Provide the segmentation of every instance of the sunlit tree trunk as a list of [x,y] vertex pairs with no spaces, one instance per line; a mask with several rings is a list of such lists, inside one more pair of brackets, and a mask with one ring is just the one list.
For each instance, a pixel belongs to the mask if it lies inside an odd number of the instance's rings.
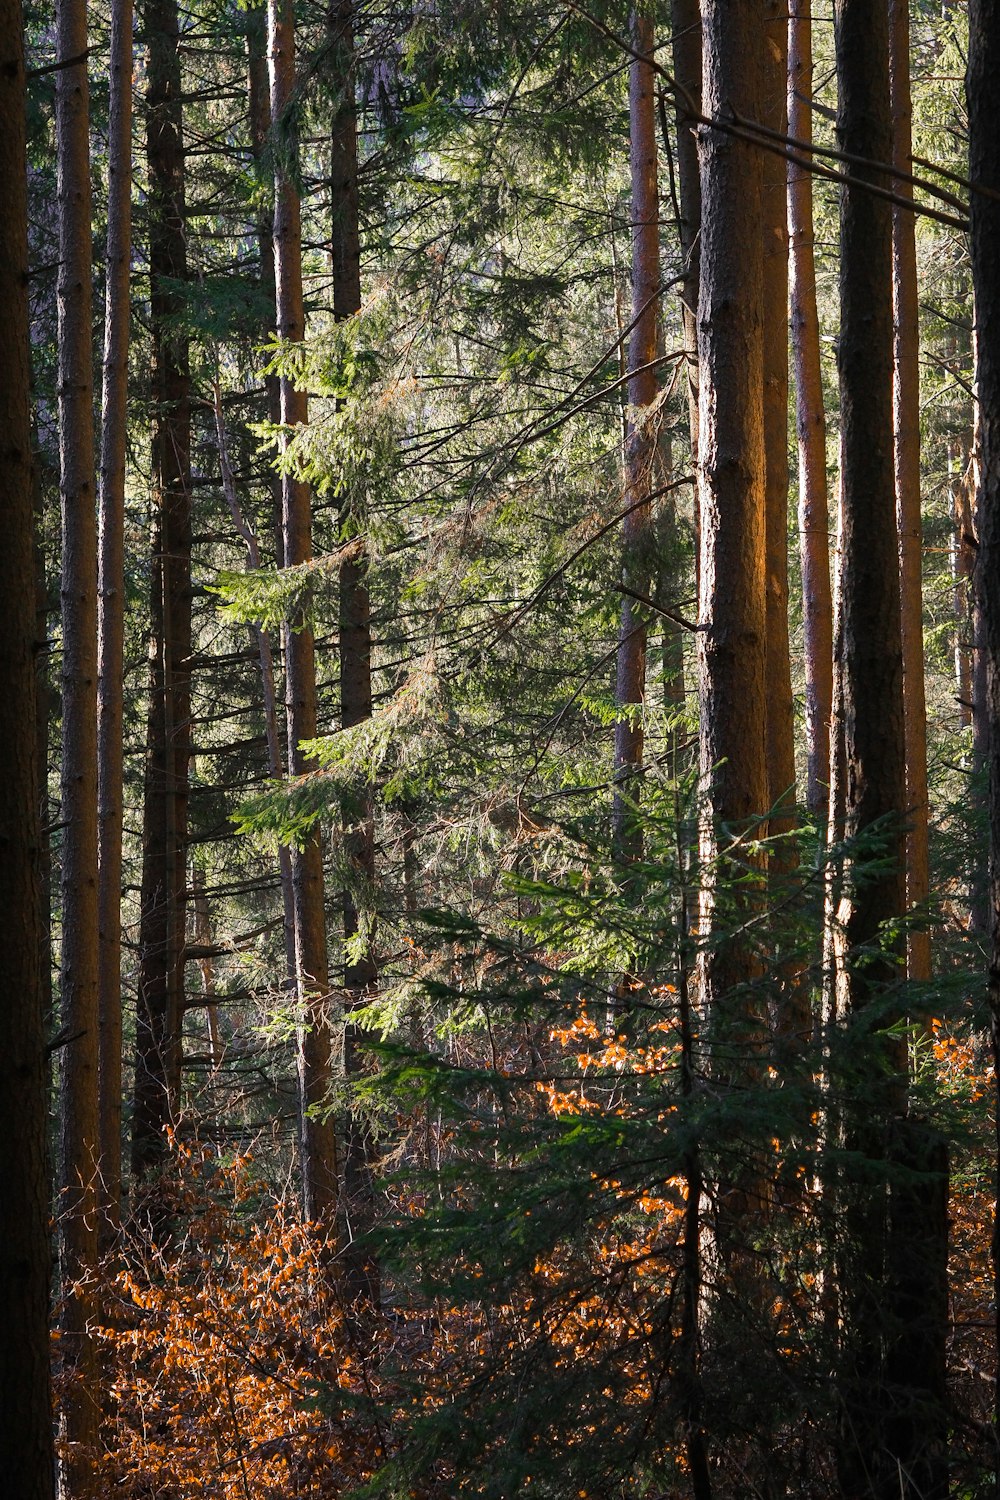
[[0,1198],[5,1224],[0,1241],[0,1299],[5,1313],[0,1347],[0,1476],[8,1500],[52,1500],[54,1485],[49,1357],[50,1205],[47,1140],[47,1072],[43,1030],[41,836],[36,704],[36,653],[39,649],[34,592],[26,583],[34,575],[25,124],[25,77],[21,0],[2,0],[0,7],[0,227],[0,304],[5,332],[4,358],[0,367],[0,420],[4,480],[0,495],[0,740],[4,761],[0,787],[0,906],[4,919],[4,940],[0,950],[0,993],[4,998],[4,1043],[0,1056]]
[[[270,97],[266,51],[266,15],[256,7],[248,13],[249,99],[252,144],[258,173],[263,173],[270,127]],[[260,660],[270,775],[280,780],[285,774],[274,682],[273,655],[269,633],[258,629],[255,633]],[[291,849],[281,845],[278,852],[287,984],[295,984],[295,923]],[[258,211],[257,231],[260,260],[260,283],[265,307],[275,309],[275,276],[272,211],[266,201]],[[268,470],[267,480],[273,504],[273,536],[279,564],[283,563],[284,546],[281,532],[282,484],[272,464]],[[276,426],[281,420],[280,379],[272,372],[264,375],[269,421]],[[234,512],[234,518],[247,546],[249,568],[260,567],[263,555],[257,537]],[[220,409],[216,415],[221,454],[226,445]],[[231,512],[236,498],[235,484],[227,490]],[[270,316],[264,334],[270,332]]]
[[[830,526],[826,464],[826,426],[823,396],[816,289],[811,173],[791,162],[788,166],[788,204],[791,279],[791,331],[795,381],[799,469],[798,517],[802,579],[806,691],[807,806],[814,817],[825,818],[829,793],[832,698],[833,623],[830,572]],[[812,140],[811,101],[813,81],[810,0],[792,0],[789,17],[788,96],[789,134],[799,140]]]
[[62,1286],[62,1349],[74,1378],[63,1408],[63,1489],[73,1500],[92,1491],[100,1408],[96,1353],[90,1330],[94,1299],[88,1283],[96,1267],[99,1162],[98,1117],[97,688],[97,544],[91,320],[92,261],[88,83],[85,56],[89,40],[84,0],[61,0],[57,9],[57,55],[64,66],[56,73],[56,115],[60,241],[58,288],[59,340],[59,414],[62,522],[62,1025],[67,1040],[62,1052],[61,1148],[59,1217]]
[[132,0],[114,0],[111,18],[108,159],[109,183],[104,368],[100,467],[98,613],[98,756],[100,965],[99,978],[100,1010],[99,1084],[102,1196],[101,1239],[110,1242],[120,1225],[122,1173],[121,1148],[122,1055],[121,918],[123,769],[124,575],[124,524],[131,233]]
[[[292,854],[297,986],[304,1019],[300,1045],[300,1093],[302,1108],[302,1176],[306,1215],[333,1232],[337,1200],[337,1162],[334,1132],[330,1111],[331,1037],[322,851],[318,833]],[[274,248],[278,334],[284,341],[297,342],[304,338],[300,208],[298,195],[290,178],[279,162],[275,175]],[[303,775],[312,766],[300,745],[316,737],[317,728],[315,653],[312,630],[302,618],[287,622],[284,633],[289,772],[294,776]],[[289,0],[268,0],[268,55],[272,130],[278,135],[292,94],[295,73],[293,20]],[[282,476],[284,564],[287,568],[309,562],[312,557],[310,493],[307,485],[290,472]],[[281,422],[292,429],[307,422],[307,398],[288,377],[281,377]]]
[[189,351],[182,287],[187,278],[184,146],[178,11],[175,0],[148,0],[145,18],[149,50],[147,140],[151,326],[152,330],[154,562],[151,585],[150,685],[143,823],[143,854],[132,1156],[133,1172],[141,1179],[155,1170],[165,1150],[165,1129],[176,1117],[180,1089],[187,864],[186,856],[188,785],[191,738],[191,413]]
[[[623,586],[648,597],[651,559],[652,476],[656,450],[656,435],[652,415],[659,385],[655,367],[660,286],[656,122],[652,59],[653,23],[650,14],[637,10],[633,18],[633,43],[636,53],[629,66],[629,96],[632,250],[632,313],[628,355],[628,399],[630,414],[626,444],[625,489],[626,514],[623,523]],[[641,851],[641,834],[628,804],[638,797],[644,745],[642,710],[645,697],[647,626],[631,595],[623,592],[616,671],[616,706],[625,711],[616,722],[614,748],[615,792],[612,817],[615,853],[625,861]]]
[[[925,1181],[893,1183],[890,1192],[889,1271],[896,1322],[888,1343],[886,1369],[890,1408],[886,1439],[901,1475],[904,1500],[944,1500],[948,1492],[947,1452],[948,1228],[947,1146],[937,1132],[908,1118],[896,1123],[893,1157],[902,1167],[928,1174]],[[892,238],[894,339],[893,364],[894,457],[899,560],[904,710],[907,838],[905,851],[906,897],[909,907],[923,907],[929,896],[928,803],[923,634],[922,545],[920,452],[919,317],[914,214],[898,206],[893,209]],[[909,0],[889,0],[889,59],[893,163],[901,171],[912,170],[909,23]],[[913,930],[907,937],[907,977],[923,983],[931,979],[931,936],[928,930]],[[902,198],[912,196],[909,185],[898,179],[896,187]]]

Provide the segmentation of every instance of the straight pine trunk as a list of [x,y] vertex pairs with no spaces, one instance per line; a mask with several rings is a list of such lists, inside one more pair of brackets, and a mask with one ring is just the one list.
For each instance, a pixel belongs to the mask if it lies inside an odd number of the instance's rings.
[[113,0],[111,17],[108,161],[109,182],[104,367],[100,469],[98,588],[98,823],[100,958],[99,978],[100,1012],[99,1081],[102,1212],[100,1238],[105,1245],[113,1240],[120,1225],[122,1176],[121,1140],[122,1108],[121,900],[123,787],[124,559],[124,526],[131,235],[132,0]]
[[[657,441],[652,419],[659,386],[655,367],[660,292],[658,184],[652,16],[637,9],[632,21],[634,53],[629,68],[629,97],[632,251],[632,315],[628,354],[628,402],[630,410],[625,452],[626,506],[622,537],[624,586],[644,595],[649,593],[652,505],[650,498]],[[614,757],[615,791],[612,816],[613,845],[617,858],[628,861],[641,853],[641,834],[629,803],[638,797],[644,746],[642,711],[645,695],[647,626],[628,593],[623,594],[616,668],[616,707],[624,711],[615,726]]]
[[[330,1109],[332,1048],[322,852],[318,833],[292,855],[297,987],[303,1017],[299,1058],[302,1117],[302,1177],[305,1214],[331,1235],[335,1234],[338,1176],[335,1138]],[[273,232],[278,336],[286,342],[300,342],[304,336],[300,206],[294,184],[280,165],[276,165]],[[301,776],[312,767],[300,744],[317,736],[316,670],[313,633],[303,618],[288,621],[284,630],[289,774]],[[279,134],[293,90],[295,74],[293,19],[289,0],[268,0],[268,55],[272,132]],[[284,566],[293,567],[312,560],[311,505],[308,486],[292,473],[282,475],[282,519]],[[281,421],[289,429],[306,423],[308,415],[307,398],[287,376],[280,381]]]
[[91,332],[91,212],[86,10],[84,0],[61,0],[57,8],[57,53],[56,96],[60,261],[58,278],[60,479],[62,518],[62,1004],[62,1026],[67,1039],[62,1055],[60,1195],[58,1210],[63,1295],[61,1317],[62,1349],[73,1378],[63,1408],[62,1487],[71,1500],[92,1494],[100,1414],[100,1388],[94,1343],[89,1331],[95,1305],[89,1286],[97,1261],[99,1154],[98,1103],[97,610],[97,544]]
[[182,1020],[184,1007],[187,808],[191,734],[191,410],[188,336],[184,330],[183,284],[187,279],[184,146],[177,0],[147,0],[145,19],[149,47],[147,145],[154,414],[152,441],[154,556],[151,596],[150,688],[144,797],[139,986],[137,1014],[132,1159],[135,1176],[148,1177],[164,1158],[166,1127],[175,1121],[180,1089]]
[[[989,766],[990,882],[989,905],[991,948],[988,985],[993,1053],[998,1089],[1000,1085],[1000,136],[996,131],[995,88],[1000,71],[1000,0],[971,0],[969,15],[969,47],[966,92],[969,119],[970,179],[986,191],[970,193],[971,249],[975,303],[976,386],[978,397],[978,465],[977,520],[979,543],[976,577],[977,604],[981,615],[981,656],[985,674],[984,752]],[[1000,1257],[996,1233],[993,1239],[995,1334],[994,1439],[1000,1455]],[[997,1170],[1000,1175],[1000,1092],[996,1098],[998,1153]],[[1000,1487],[1000,1460],[996,1478]]]
[[701,19],[698,0],[672,0],[672,55],[673,73],[678,86],[674,96],[677,131],[677,150],[680,246],[683,259],[683,277],[680,290],[685,356],[692,458],[698,453],[698,340],[697,323],[700,276],[701,183],[695,118],[700,115],[702,104],[702,42]]
[[[907,797],[906,884],[908,906],[923,907],[929,897],[928,800],[923,636],[922,539],[920,461],[920,373],[919,316],[914,213],[897,205],[893,210],[894,409],[896,499],[899,545]],[[893,165],[903,171],[912,171],[908,0],[890,0],[890,70]],[[913,930],[907,938],[907,976],[924,982],[931,978],[931,938],[928,930]],[[894,188],[902,198],[912,198],[912,188],[900,178]]]
[[34,574],[28,287],[28,262],[23,24],[20,0],[0,0],[0,243],[0,304],[5,332],[5,356],[0,369],[0,412],[4,481],[0,494],[0,742],[4,760],[0,786],[0,829],[4,830],[0,871],[0,908],[4,915],[4,941],[0,949],[0,992],[4,997],[4,1045],[0,1053],[0,1199],[4,1212],[4,1230],[0,1240],[0,1299],[5,1313],[0,1349],[0,1473],[8,1500],[52,1500],[54,1489],[51,1400],[49,1373],[50,1189],[47,1155],[47,1067],[44,1043],[42,852],[36,701],[36,655],[45,637],[37,635],[36,600],[26,583]]
[[[357,117],[355,94],[354,6],[351,0],[337,0],[329,13],[331,52],[340,98],[331,133],[331,240],[334,316],[339,323],[359,313],[361,306]],[[346,730],[368,720],[372,714],[372,636],[368,563],[363,540],[364,517],[345,515],[341,522],[344,541],[356,533],[363,545],[341,562],[339,610],[341,694],[341,724]],[[374,1182],[371,1135],[353,1108],[347,1115],[344,1170],[346,1236],[350,1247],[347,1257],[351,1294],[376,1309],[381,1301],[379,1264],[369,1246],[356,1249],[356,1241],[372,1227],[374,1216]],[[373,932],[368,933],[359,957],[345,960],[344,985],[346,1006],[343,1068],[349,1081],[363,1070],[359,1031],[350,1013],[374,997],[378,982]],[[370,892],[376,880],[374,810],[370,788],[363,786],[344,800],[345,853],[355,879]],[[359,910],[350,887],[343,892],[344,938],[349,946],[359,932]]]
[[[764,324],[763,414],[766,469],[765,514],[766,552],[766,679],[769,806],[778,810],[770,823],[771,835],[787,834],[794,825],[795,791],[794,720],[788,633],[788,364],[789,342],[788,309],[788,241],[785,161],[778,154],[765,151],[762,155],[763,267]],[[783,0],[767,0],[764,13],[765,40],[761,52],[760,119],[771,130],[787,132],[787,6]],[[770,857],[771,870],[779,878],[798,864],[791,842],[778,845]]]
[[972,597],[975,551],[972,507],[968,472],[969,464],[968,441],[951,439],[948,446],[948,464],[953,506],[953,527],[951,551],[955,632],[953,654],[958,725],[963,729],[971,728],[973,717]]
[[[701,552],[698,663],[700,711],[700,767],[703,804],[701,930],[706,943],[701,962],[701,986],[713,1051],[713,1069],[720,1085],[741,1090],[759,1079],[765,1030],[763,1004],[753,989],[760,970],[752,941],[736,934],[761,900],[759,863],[743,851],[740,840],[767,813],[769,794],[766,751],[765,466],[763,399],[763,223],[761,193],[761,152],[727,134],[709,129],[702,134],[702,224],[698,321],[700,400],[698,472]],[[702,11],[706,115],[758,117],[762,36],[759,7],[751,0],[707,0]],[[745,1250],[746,1223],[760,1211],[761,1182],[757,1168],[747,1164],[717,1191],[717,1242],[724,1261],[748,1271]]]
[[[697,465],[699,445],[698,309],[700,290],[701,224],[701,180],[695,120],[702,108],[702,33],[699,0],[672,0],[672,63],[677,89],[674,95],[677,138],[677,163],[680,248],[683,260],[683,276],[680,289],[692,468]],[[698,487],[695,483],[694,509],[696,594],[700,594],[700,530]]]
[[[254,9],[248,15],[249,89],[251,135],[256,169],[262,177],[271,122],[267,59],[265,54],[266,16],[262,10]],[[270,775],[282,780],[285,773],[279,730],[277,698],[274,689],[273,654],[269,633],[259,629],[256,633],[261,670]],[[278,855],[282,902],[287,985],[294,986],[296,973],[294,895],[291,849],[280,845]],[[265,307],[275,308],[275,274],[272,211],[264,199],[258,211],[257,233],[260,262],[260,286]],[[284,549],[281,524],[282,485],[273,465],[269,465],[266,477],[274,511],[272,533],[279,565],[283,565]],[[276,426],[281,420],[280,382],[274,372],[264,376],[269,421]],[[247,544],[249,568],[260,567],[261,552],[257,538],[240,520],[236,522]],[[224,443],[220,411],[216,414],[221,453]]]
[[[869,866],[874,849],[862,847],[846,867],[840,906],[843,939],[837,978],[843,1019],[863,1034],[869,1025],[865,1012],[901,975],[900,957],[885,930],[905,912],[903,817],[906,797],[902,654],[893,431],[892,209],[887,202],[864,190],[867,181],[885,187],[885,175],[876,169],[855,167],[859,182],[842,190],[839,366],[841,397],[840,689],[843,709],[845,835],[870,838],[873,825],[879,825],[880,869]],[[855,1078],[845,1106],[845,1144],[850,1153],[873,1163],[864,1171],[845,1168],[842,1209],[845,1244],[840,1292],[844,1328],[838,1384],[843,1403],[838,1471],[844,1494],[898,1495],[900,1474],[886,1447],[892,1410],[886,1386],[886,1342],[899,1289],[892,1258],[886,1172],[906,1106],[906,1047],[891,1039],[866,1043],[875,1051],[864,1091]],[[838,140],[842,150],[874,162],[890,160],[892,141],[889,89],[889,18],[882,0],[837,0]]]
[[[806,694],[807,807],[818,820],[826,817],[830,780],[830,727],[833,693],[833,616],[829,558],[830,528],[826,466],[826,428],[821,369],[815,269],[811,173],[789,161],[787,172],[791,281],[791,330],[795,380],[799,470],[798,516],[803,598]],[[792,0],[789,17],[788,62],[788,129],[792,138],[811,141],[811,103],[813,83],[810,0]]]

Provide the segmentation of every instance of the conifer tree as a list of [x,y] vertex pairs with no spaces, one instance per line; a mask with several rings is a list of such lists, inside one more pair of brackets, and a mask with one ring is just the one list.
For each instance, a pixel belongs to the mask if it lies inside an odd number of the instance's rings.
[[4,772],[0,782],[0,897],[6,925],[0,972],[6,1036],[0,1066],[0,1197],[5,1214],[0,1271],[5,1327],[0,1346],[0,1471],[10,1500],[52,1500],[54,1489],[48,1323],[50,1282],[49,1177],[47,1158],[47,1087],[43,1025],[41,853],[35,701],[37,637],[34,601],[25,581],[32,576],[34,515],[31,450],[24,46],[21,0],[7,0],[0,12],[0,202],[0,299],[8,341],[0,376],[0,430],[3,434],[4,484],[0,503],[4,540],[0,555],[0,741],[4,748]]

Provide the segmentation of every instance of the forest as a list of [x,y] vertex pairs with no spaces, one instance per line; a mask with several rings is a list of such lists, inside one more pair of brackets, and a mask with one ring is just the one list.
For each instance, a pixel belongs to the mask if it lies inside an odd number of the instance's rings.
[[1000,1491],[1000,0],[205,0],[0,0],[0,526],[0,1303],[0,1494],[12,1500],[978,1500]]

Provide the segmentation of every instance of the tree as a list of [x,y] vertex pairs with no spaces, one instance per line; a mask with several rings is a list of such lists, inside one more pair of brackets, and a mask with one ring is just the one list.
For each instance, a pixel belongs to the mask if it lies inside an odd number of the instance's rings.
[[[869,163],[889,163],[892,146],[887,9],[868,0],[839,0],[836,17],[839,144],[855,163],[841,198],[841,329],[838,353],[841,393],[841,562],[839,592],[844,749],[845,832],[854,840],[877,833],[880,858],[874,869],[857,852],[844,876],[839,982],[845,1022],[854,1029],[871,1027],[870,1009],[882,1005],[900,973],[898,926],[906,904],[903,828],[906,782],[899,560],[893,432],[892,209],[873,189],[885,185],[886,171]],[[876,1077],[846,1105],[846,1147],[871,1163],[866,1170],[844,1168],[845,1247],[842,1291],[845,1325],[840,1379],[843,1396],[843,1441],[837,1467],[845,1494],[882,1496],[923,1493],[929,1477],[939,1494],[941,1397],[930,1362],[915,1363],[911,1338],[913,1264],[921,1258],[912,1241],[915,1214],[907,1171],[920,1171],[939,1184],[942,1166],[907,1115],[906,1049],[890,1031],[870,1060]],[[887,1186],[887,1160],[903,1175]],[[934,1285],[925,1274],[924,1289],[937,1302]]]
[[100,467],[98,589],[98,831],[100,955],[99,984],[100,1028],[99,1072],[101,1181],[103,1198],[102,1237],[109,1240],[119,1227],[121,1211],[122,982],[121,946],[123,789],[124,563],[124,519],[128,400],[127,382],[130,309],[132,114],[132,0],[116,0],[112,12],[108,161],[109,186],[103,392]]
[[[799,465],[798,507],[804,619],[807,774],[806,804],[815,817],[826,816],[830,773],[830,722],[832,714],[833,627],[829,556],[830,527],[826,471],[826,435],[817,305],[811,175],[806,167],[788,161],[788,204],[791,297],[790,320],[794,364]],[[794,139],[810,142],[813,81],[810,4],[793,0],[789,13],[788,64],[788,130]]]
[[[927,754],[923,635],[923,555],[921,510],[919,305],[914,214],[899,204],[893,209],[894,403],[894,443],[899,537],[907,792],[906,884],[908,905],[919,909],[925,905],[929,892]],[[893,164],[902,173],[913,171],[911,131],[909,6],[901,0],[892,0],[890,7],[890,76]],[[926,925],[917,925],[907,936],[907,974],[910,979],[927,982],[931,974],[931,937]],[[912,198],[912,190],[904,179],[898,183],[899,196]]]
[[623,523],[623,596],[616,667],[616,705],[624,711],[616,722],[614,754],[616,789],[613,811],[613,840],[620,859],[634,857],[641,849],[627,803],[639,796],[644,740],[642,707],[646,694],[647,627],[634,598],[649,594],[653,479],[657,443],[655,405],[659,386],[656,365],[661,288],[657,153],[653,66],[653,20],[641,7],[633,14],[632,39],[636,54],[629,64],[629,104],[632,244],[632,301],[628,355],[628,399],[631,410],[626,443],[625,517]]
[[150,605],[149,686],[143,814],[143,852],[132,1152],[132,1170],[138,1179],[150,1176],[164,1157],[166,1127],[176,1122],[180,1093],[187,868],[188,781],[191,739],[191,409],[189,353],[184,292],[187,270],[184,143],[179,44],[179,14],[174,0],[148,0],[145,18],[148,41],[146,158],[149,177],[148,221],[152,339],[152,468],[154,513]]
[[0,379],[0,430],[3,434],[2,546],[0,559],[0,743],[4,748],[4,773],[0,781],[0,899],[8,928],[3,946],[0,991],[4,997],[5,1035],[0,1076],[0,1195],[6,1217],[0,1271],[6,1330],[0,1344],[0,1468],[10,1500],[52,1500],[54,1488],[49,1367],[49,1177],[47,1161],[47,1075],[43,1028],[41,852],[35,701],[37,636],[34,599],[25,582],[34,573],[28,298],[28,260],[23,29],[20,0],[7,0],[0,15],[3,60],[0,73],[0,196],[5,208],[0,225],[0,297],[8,345]]
[[[333,314],[338,323],[358,316],[362,307],[356,88],[355,8],[352,0],[338,0],[331,10],[329,38],[336,103],[331,132],[331,251],[333,266]],[[348,1081],[359,1077],[363,1067],[359,1028],[351,1013],[375,999],[378,983],[375,943],[374,889],[376,878],[374,806],[370,783],[363,781],[344,795],[342,811],[345,861],[348,873],[343,892],[345,1025],[344,1070]],[[345,550],[339,571],[340,720],[345,731],[370,721],[373,707],[371,601],[363,498],[347,496],[341,506],[341,537]],[[369,1241],[375,1213],[371,1133],[355,1107],[348,1109],[344,1150],[344,1216],[350,1293],[377,1309],[380,1302],[379,1268]],[[364,918],[359,915],[359,892],[369,909]]]
[[[702,215],[698,325],[700,401],[698,470],[701,558],[699,633],[700,766],[708,821],[703,857],[706,881],[712,882],[714,864],[767,810],[765,663],[766,659],[763,380],[763,248],[760,152],[721,129],[709,128],[702,139]],[[712,118],[733,111],[750,118],[758,117],[760,29],[756,8],[742,2],[732,7],[710,4],[703,13],[705,112]],[[748,1043],[759,1018],[729,1013],[746,1002],[733,999],[734,988],[753,977],[756,961],[745,944],[709,950],[705,962],[705,1003],[716,1024]],[[711,930],[713,898],[709,884],[705,918]]]
[[[982,617],[982,647],[986,670],[989,782],[991,950],[988,980],[991,1043],[996,1073],[1000,1078],[1000,592],[997,587],[1000,564],[1000,255],[1000,142],[990,124],[990,97],[1000,69],[1000,7],[992,0],[972,0],[969,16],[969,46],[966,92],[969,121],[969,172],[973,185],[970,203],[972,269],[975,303],[976,390],[978,401],[979,471],[977,510],[979,545],[976,569],[976,593]],[[1000,1439],[1000,1281],[1000,1256],[995,1235],[993,1245],[996,1380],[993,1417],[995,1443]],[[996,1104],[1000,1120],[1000,1094]]]
[[[322,852],[318,832],[309,833],[303,848],[293,851],[293,885],[295,906],[297,985],[302,1014],[300,1069],[302,1113],[302,1173],[306,1215],[332,1232],[337,1199],[337,1159],[330,1105],[331,1039]],[[299,199],[290,174],[276,153],[273,233],[278,337],[287,343],[300,343],[304,335]],[[299,777],[309,771],[310,761],[302,745],[316,736],[316,680],[313,632],[302,613],[286,622],[284,640],[289,773]],[[273,139],[280,140],[295,81],[294,36],[291,9],[285,0],[268,0],[268,56]],[[285,569],[303,566],[312,558],[309,487],[289,469],[282,476],[282,527]],[[281,415],[286,445],[294,429],[307,421],[307,398],[287,373],[281,377]]]
[[71,1397],[63,1404],[63,1488],[73,1498],[89,1494],[97,1448],[100,1401],[91,1324],[93,1305],[90,1283],[97,1260],[99,1153],[98,1094],[97,609],[97,546],[91,333],[91,219],[87,15],[83,0],[61,0],[57,14],[58,73],[56,87],[60,261],[58,285],[60,486],[62,515],[62,935],[61,950],[63,1047],[59,1223],[63,1350],[72,1374]]

